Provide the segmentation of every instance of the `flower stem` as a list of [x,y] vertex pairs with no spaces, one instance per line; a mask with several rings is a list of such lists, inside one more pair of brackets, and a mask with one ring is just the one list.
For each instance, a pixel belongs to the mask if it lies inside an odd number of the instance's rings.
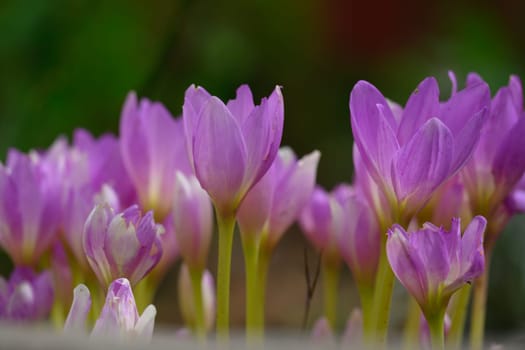
[[257,296],[256,307],[257,325],[259,329],[261,337],[264,336],[265,320],[265,306],[267,282],[267,277],[269,268],[269,264],[272,252],[272,248],[266,248],[262,245],[260,245],[258,261],[257,268]]
[[328,258],[323,255],[322,265],[323,287],[324,311],[325,316],[332,330],[336,329],[337,323],[337,310],[338,290],[340,267],[340,261]]
[[447,348],[456,349],[460,349],[462,343],[467,312],[469,300],[470,299],[471,287],[470,285],[465,285],[456,293],[452,297],[451,306],[450,311],[451,309],[451,326],[448,332],[446,341],[447,343]]
[[204,341],[206,336],[206,325],[205,318],[203,301],[202,284],[202,280],[203,270],[200,268],[190,268],[189,271],[192,289],[193,295],[194,306],[195,314],[195,318],[194,331],[196,335],[199,340]]
[[231,256],[235,223],[235,215],[231,214],[224,214],[217,210],[217,218],[219,234],[218,240],[219,242],[218,267],[217,284],[217,321],[216,323],[217,335],[225,340],[227,340],[229,336],[229,312],[230,290],[230,282]]
[[431,346],[432,350],[444,350],[444,321],[445,307],[443,310],[433,315],[427,316],[426,317],[430,332],[431,342]]
[[407,349],[418,348],[418,340],[420,320],[421,311],[419,306],[413,297],[409,295],[407,318],[403,332],[403,349]]
[[486,249],[485,264],[485,268],[482,275],[474,281],[473,290],[473,298],[471,314],[470,346],[470,350],[478,350],[482,349],[483,344],[486,309],[490,263],[491,250]]
[[257,282],[259,243],[256,235],[250,234],[242,234],[242,242],[244,254],[245,264],[246,301],[246,324],[247,340],[250,341],[260,337],[260,328],[258,320],[258,297],[259,293],[258,290],[260,287]]
[[373,299],[374,291],[373,287],[365,285],[362,283],[357,283],[358,292],[360,297],[360,301],[363,318],[363,335],[366,343],[370,344],[373,340],[374,324],[372,323],[373,317]]

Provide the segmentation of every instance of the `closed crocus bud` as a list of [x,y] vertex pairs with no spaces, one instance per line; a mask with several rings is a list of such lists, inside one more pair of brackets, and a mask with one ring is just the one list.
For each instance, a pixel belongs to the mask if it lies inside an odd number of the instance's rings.
[[344,225],[344,212],[342,207],[339,202],[332,193],[328,193],[320,187],[316,187],[313,192],[308,203],[303,210],[299,219],[299,223],[303,232],[308,239],[326,258],[338,260],[340,256],[339,247],[339,237]]
[[275,158],[281,141],[284,117],[283,99],[280,88],[276,87],[269,97],[263,99],[258,107],[254,105],[252,94],[248,86],[244,85],[238,88],[236,98],[225,105],[220,99],[211,95],[202,88],[191,85],[186,91],[183,109],[183,116],[187,146],[190,162],[201,185],[209,194],[216,208],[224,215],[232,215],[250,188],[254,186],[268,170]]
[[238,222],[242,233],[250,235],[265,233],[265,245],[271,250],[278,242],[287,229],[291,226],[307,203],[314,188],[318,162],[321,154],[316,150],[298,161],[292,149],[284,147],[279,150],[278,155],[270,168],[263,178],[250,190],[242,202],[237,215]]
[[49,165],[44,158],[34,153],[28,156],[15,150],[10,150],[7,157],[7,161],[5,166],[0,165],[0,244],[13,260],[16,265],[25,265],[34,266],[40,259],[43,253],[49,249],[56,236],[60,219],[60,193],[58,185],[60,180],[54,177],[49,169]]
[[379,91],[368,82],[361,81],[356,84],[351,93],[350,100],[351,123],[354,139],[362,159],[371,177],[385,194],[390,207],[398,207],[403,215],[410,218],[423,206],[438,186],[461,169],[472,153],[480,137],[480,131],[485,121],[490,100],[490,92],[488,86],[482,82],[475,83],[456,93],[446,102],[440,104],[438,84],[434,78],[430,77],[422,81],[407,101],[400,118],[395,115],[387,101]]
[[328,321],[324,316],[316,321],[313,327],[311,337],[314,342],[319,343],[325,343],[329,344],[331,343],[335,343],[335,337],[332,329]]
[[106,203],[96,205],[86,221],[83,234],[83,247],[89,263],[103,287],[107,288],[111,282],[117,278],[123,277],[128,278],[132,285],[136,285],[158,262],[162,253],[161,241],[159,237],[163,230],[162,226],[155,223],[152,212],[149,212],[142,216],[138,206],[134,205],[116,215],[111,207]]
[[11,274],[9,282],[0,277],[0,319],[10,321],[22,322],[43,320],[47,318],[53,304],[54,293],[51,274],[47,271],[37,274],[31,269],[26,267],[17,267]]
[[179,246],[179,250],[185,262],[191,268],[203,270],[205,268],[213,227],[213,212],[211,203],[208,194],[201,187],[197,178],[192,175],[187,176],[177,171],[176,175],[174,196],[173,199],[173,226]]
[[338,237],[339,241],[339,246],[341,255],[352,272],[355,279],[359,284],[364,283],[367,287],[371,287],[374,283],[379,259],[381,238],[378,223],[371,209],[362,197],[351,186],[341,185],[334,191],[335,197],[341,206],[343,214],[343,226]]
[[426,223],[421,229],[411,232],[406,232],[400,225],[395,225],[389,230],[386,248],[388,260],[396,277],[416,300],[426,318],[443,317],[449,300],[453,293],[482,274],[485,262],[483,246],[483,236],[486,225],[486,219],[480,216],[476,216],[467,227],[463,235],[461,233],[459,219],[453,219],[450,231],[445,230],[430,223]]
[[[178,286],[179,304],[186,325],[192,328],[196,327],[196,320],[194,295],[192,287],[190,273],[187,265],[183,263],[179,275],[179,282]],[[215,291],[213,278],[211,274],[207,269],[202,275],[202,302],[204,313],[205,326],[207,330],[211,330],[214,324],[215,316]]]
[[160,102],[153,102],[146,99],[138,100],[135,92],[130,92],[123,107],[120,124],[121,150],[125,166],[136,189],[141,206],[147,210],[153,210],[157,220],[162,221],[171,211],[172,198],[169,194],[173,193],[175,171],[179,170],[186,173],[191,172],[185,145],[184,128],[181,119],[174,119],[166,108]]
[[79,284],[73,291],[73,301],[71,307],[64,325],[64,332],[72,332],[81,333],[86,331],[85,326],[88,315],[90,311],[91,305],[91,296],[88,288],[83,284]]
[[346,325],[344,332],[342,336],[341,343],[347,347],[359,349],[362,348],[363,336],[363,318],[362,313],[360,309],[354,309],[351,313]]
[[156,308],[152,305],[147,306],[140,317],[139,316],[130,283],[126,278],[119,278],[112,282],[108,289],[106,300],[98,319],[91,334],[92,337],[98,337],[116,339],[126,341],[137,340],[147,342],[151,340],[153,332],[156,313]]

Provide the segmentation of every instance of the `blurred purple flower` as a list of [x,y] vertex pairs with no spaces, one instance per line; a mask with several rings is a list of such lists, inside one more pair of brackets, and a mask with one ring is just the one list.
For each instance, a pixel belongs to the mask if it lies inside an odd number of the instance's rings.
[[254,106],[251,90],[245,85],[238,88],[236,98],[225,105],[220,99],[211,95],[201,87],[191,85],[186,91],[183,109],[183,117],[190,162],[201,185],[209,194],[217,210],[228,215],[234,213],[247,192],[257,183],[268,170],[275,158],[281,141],[284,117],[283,99],[280,88],[276,87],[270,97],[262,99],[260,106]]
[[240,206],[237,215],[240,229],[243,234],[252,235],[263,234],[265,238],[265,244],[268,249],[273,249],[282,236],[297,218],[309,200],[314,188],[317,169],[320,153],[316,150],[298,161],[292,149],[284,147],[279,150],[278,156],[264,177],[249,191]]
[[354,139],[362,159],[371,177],[383,191],[390,206],[398,206],[404,215],[411,216],[423,206],[437,187],[463,167],[477,144],[490,100],[489,86],[481,82],[467,86],[464,90],[453,94],[449,100],[443,103],[439,103],[439,91],[436,79],[429,77],[422,81],[411,96],[401,114],[397,108],[394,112],[390,105],[380,92],[368,82],[362,81],[357,83],[351,93],[350,100],[351,122]]
[[129,279],[132,285],[136,285],[158,262],[162,253],[161,241],[159,237],[163,230],[162,226],[155,223],[151,211],[142,216],[138,206],[134,205],[125,210],[121,213],[115,214],[112,208],[107,204],[99,204],[93,209],[86,222],[83,234],[83,247],[89,263],[103,287],[107,288],[113,280],[122,277]]
[[51,275],[47,270],[37,275],[32,269],[25,267],[17,267],[11,274],[9,282],[0,277],[0,319],[19,322],[44,320],[48,315],[52,307],[54,298],[52,279]]
[[[188,265],[182,264],[179,274],[178,293],[181,312],[186,325],[191,328],[194,328],[196,320],[194,295]],[[202,299],[204,314],[205,326],[208,331],[212,329],[215,321],[215,294],[214,281],[211,273],[206,269],[202,275]]]
[[341,185],[334,192],[334,196],[338,203],[342,209],[342,223],[340,233],[338,236],[340,253],[352,272],[353,275],[358,284],[364,283],[370,288],[374,283],[379,259],[381,238],[378,223],[371,209],[362,197],[351,186]]
[[483,237],[487,221],[481,216],[476,216],[467,227],[462,236],[460,228],[460,219],[453,219],[450,231],[445,230],[430,223],[425,223],[422,229],[408,233],[400,226],[396,224],[389,230],[386,249],[388,259],[394,273],[398,279],[419,304],[425,316],[442,311],[446,308],[451,295],[465,284],[469,283],[482,274],[485,263],[483,244]]
[[29,155],[23,154],[15,150],[9,150],[7,158],[6,166],[0,165],[0,244],[13,260],[16,265],[25,265],[34,266],[39,260],[44,252],[48,250],[56,237],[61,216],[60,199],[60,180],[53,176],[49,163],[42,157],[34,152]]
[[174,230],[179,246],[179,250],[186,264],[191,268],[197,269],[201,270],[205,268],[213,231],[213,211],[209,196],[201,187],[196,177],[192,175],[187,176],[180,172],[176,172],[176,176],[173,203],[173,224]]
[[141,207],[147,210],[153,210],[156,219],[162,221],[170,212],[172,205],[172,198],[169,194],[173,193],[175,174],[177,170],[187,173],[191,171],[185,146],[184,127],[181,119],[174,119],[167,109],[160,102],[152,102],[147,99],[138,100],[135,92],[130,92],[123,107],[120,124],[121,150],[125,166],[135,186]]

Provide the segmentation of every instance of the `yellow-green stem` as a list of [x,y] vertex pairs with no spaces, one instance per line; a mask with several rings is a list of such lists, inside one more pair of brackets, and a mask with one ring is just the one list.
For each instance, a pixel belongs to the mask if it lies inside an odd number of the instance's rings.
[[235,215],[231,214],[224,214],[217,210],[217,218],[219,233],[218,237],[219,245],[218,263],[217,286],[217,321],[216,323],[217,335],[224,340],[229,339],[229,319],[230,285],[231,258],[235,221]]
[[443,310],[433,315],[426,316],[426,318],[430,332],[432,350],[444,350],[444,323],[445,307]]
[[373,316],[373,299],[374,291],[373,287],[359,283],[357,284],[358,292],[360,297],[360,301],[363,318],[363,336],[366,343],[371,344],[373,341],[373,337],[374,325],[372,324]]
[[323,284],[324,313],[324,314],[332,330],[335,330],[337,325],[337,312],[338,290],[340,267],[339,261],[334,261],[333,259],[329,259],[323,256],[322,266]]
[[258,324],[258,318],[257,314],[258,304],[258,289],[260,288],[257,284],[258,260],[259,246],[258,238],[252,234],[242,234],[242,241],[245,263],[246,313],[246,328],[247,340],[251,341],[260,337],[260,328]]
[[202,283],[202,278],[203,272],[202,268],[190,268],[189,270],[191,282],[193,296],[195,315],[195,319],[194,330],[195,334],[199,340],[204,341],[206,337],[206,328],[204,308],[203,302]]
[[135,299],[138,311],[141,313],[147,306],[153,303],[156,289],[156,287],[151,279],[147,276],[141,281],[133,288],[133,292]]
[[418,341],[421,312],[419,306],[413,297],[409,295],[407,318],[404,329],[403,334],[403,349],[409,349],[418,348]]
[[272,250],[271,248],[266,248],[261,245],[259,250],[259,254],[257,268],[257,297],[256,308],[257,326],[259,327],[261,336],[264,336],[265,320],[265,307],[267,282],[267,278]]
[[485,264],[485,269],[482,275],[474,281],[473,292],[473,298],[471,314],[470,346],[470,350],[481,350],[483,346],[484,331],[486,312],[486,304],[487,298],[490,263],[490,257],[491,253],[490,249],[486,249]]
[[457,292],[452,297],[450,311],[451,321],[451,325],[446,337],[447,348],[454,349],[460,349],[462,344],[466,318],[471,290],[471,285],[465,285]]

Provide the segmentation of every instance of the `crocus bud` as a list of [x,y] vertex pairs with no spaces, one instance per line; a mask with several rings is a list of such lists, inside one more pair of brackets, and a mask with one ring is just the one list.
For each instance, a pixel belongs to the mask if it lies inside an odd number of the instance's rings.
[[191,172],[185,145],[184,129],[181,119],[175,120],[164,106],[157,102],[152,102],[147,99],[138,100],[135,92],[130,92],[123,107],[120,124],[121,150],[125,166],[138,194],[140,205],[147,210],[153,210],[157,220],[162,221],[171,211],[172,198],[169,194],[173,193],[175,171],[179,170],[187,173]]
[[469,283],[482,274],[485,262],[483,244],[483,236],[486,225],[486,219],[480,216],[476,216],[467,227],[462,236],[460,228],[460,219],[453,219],[450,231],[445,230],[430,223],[425,223],[422,229],[407,233],[400,225],[394,225],[388,232],[388,238],[386,248],[388,259],[394,273],[400,282],[417,301],[426,318],[430,316],[434,317],[445,309],[452,294],[465,284]]
[[323,318],[318,319],[314,325],[311,336],[312,340],[318,343],[331,343],[335,342],[335,337],[332,329],[328,321],[325,317],[321,317]]
[[13,260],[16,265],[36,265],[43,253],[49,249],[56,236],[60,218],[60,205],[59,180],[50,175],[49,166],[43,158],[36,154],[25,155],[15,150],[9,150],[6,166],[0,165],[0,244]]
[[351,186],[340,185],[335,192],[335,197],[342,208],[343,218],[343,226],[338,236],[340,253],[352,272],[354,278],[357,282],[366,284],[366,287],[372,287],[375,279],[380,253],[380,243],[381,241],[379,227],[376,219],[368,204],[365,201]]
[[339,260],[340,255],[339,242],[339,238],[345,225],[345,213],[341,205],[334,195],[335,191],[332,193],[328,193],[320,187],[316,187],[313,192],[308,203],[304,208],[299,218],[299,223],[303,232],[308,239],[318,250],[322,252],[325,258]]
[[467,86],[467,88],[454,94],[448,101],[440,104],[438,83],[434,78],[430,77],[422,81],[407,101],[400,118],[396,117],[387,101],[379,91],[368,82],[361,81],[356,84],[351,93],[350,100],[351,123],[354,139],[364,164],[373,179],[385,195],[390,206],[398,207],[408,219],[423,206],[438,186],[461,169],[472,153],[478,141],[490,100],[490,92],[488,86],[482,82]]
[[317,150],[298,160],[291,148],[284,147],[279,150],[278,155],[270,168],[263,178],[250,190],[240,205],[237,217],[242,234],[260,234],[264,232],[266,236],[265,244],[271,249],[275,246],[287,229],[291,226],[307,203],[314,188],[318,162],[321,155]]
[[18,267],[11,274],[9,282],[0,277],[0,319],[19,322],[44,320],[48,315],[53,304],[54,293],[51,274],[48,271],[37,274],[27,267]]
[[123,340],[131,340],[135,339],[150,342],[153,332],[156,313],[156,308],[152,305],[147,306],[140,317],[139,316],[130,283],[126,278],[119,278],[111,283],[108,290],[106,300],[98,319],[91,334],[92,337],[102,337]]
[[[180,268],[178,289],[179,291],[179,304],[185,323],[191,328],[195,327],[196,318],[195,313],[195,306],[194,295],[191,282],[189,270],[187,265],[183,264]],[[204,312],[204,317],[206,328],[207,330],[211,330],[214,324],[215,316],[215,291],[213,277],[209,271],[205,270],[202,276],[202,297]]]
[[85,326],[86,322],[91,306],[91,296],[88,288],[84,284],[80,284],[73,290],[73,301],[71,307],[64,325],[64,331],[69,332],[74,332],[81,333],[85,331]]
[[202,88],[191,85],[186,91],[183,109],[183,116],[187,146],[190,162],[201,185],[209,194],[218,211],[231,215],[235,211],[249,189],[255,185],[268,170],[275,158],[281,141],[284,117],[283,99],[280,88],[276,87],[274,91],[268,98],[264,98],[259,106],[254,106],[252,94],[248,86],[244,85],[238,89],[236,98],[225,105],[220,99],[212,96]]
[[201,187],[196,177],[192,176],[187,177],[181,172],[176,172],[175,188],[173,202],[173,225],[179,246],[179,250],[186,264],[191,268],[195,268],[201,270],[205,268],[213,227],[213,212],[211,203],[208,195]]
[[154,221],[152,211],[142,216],[138,206],[134,205],[125,210],[121,213],[115,214],[112,208],[107,204],[98,204],[92,211],[85,224],[83,235],[83,245],[89,264],[103,287],[107,288],[113,280],[122,277],[128,278],[133,286],[139,282],[158,262],[162,253],[160,238],[163,229],[161,225],[157,225]]
[[363,317],[360,309],[354,309],[351,313],[347,321],[346,327],[342,336],[341,343],[347,347],[359,349],[362,348],[363,336]]

